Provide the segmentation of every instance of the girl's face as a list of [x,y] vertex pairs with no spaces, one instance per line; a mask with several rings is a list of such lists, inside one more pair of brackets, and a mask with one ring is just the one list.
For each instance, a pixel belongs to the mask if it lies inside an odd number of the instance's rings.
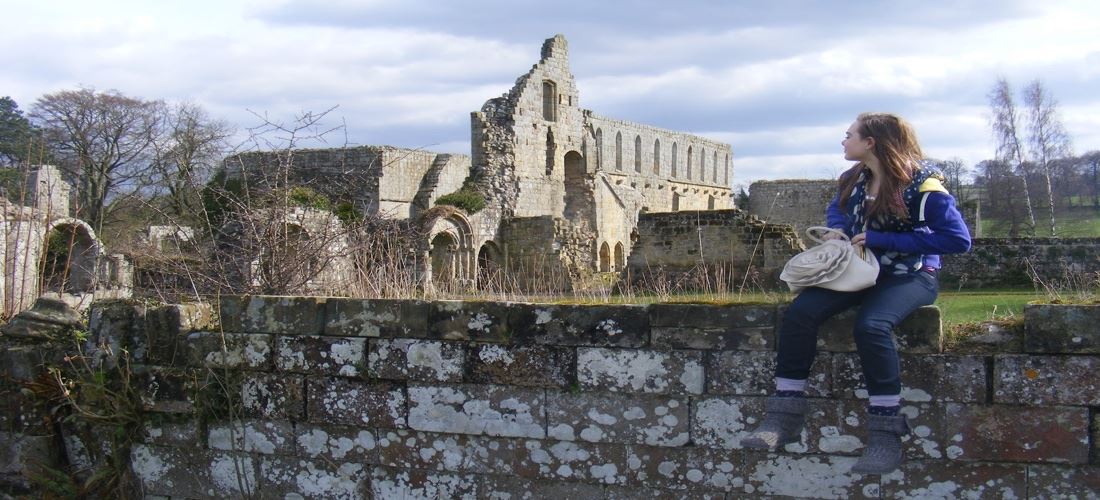
[[851,124],[845,134],[845,138],[841,143],[843,147],[845,159],[851,161],[863,161],[873,155],[873,138],[862,138],[858,132],[859,124],[858,120]]

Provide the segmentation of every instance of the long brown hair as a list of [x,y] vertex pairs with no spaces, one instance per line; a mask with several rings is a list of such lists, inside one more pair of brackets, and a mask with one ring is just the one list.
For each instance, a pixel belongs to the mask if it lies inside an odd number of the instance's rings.
[[[875,216],[881,214],[891,214],[903,219],[908,219],[908,212],[902,198],[902,191],[912,181],[913,173],[923,155],[914,130],[910,124],[899,116],[888,113],[862,113],[857,118],[857,131],[861,138],[874,138],[873,153],[883,167],[884,177],[880,182],[879,196],[869,206],[867,216]],[[839,179],[838,186],[841,207],[846,207],[852,190],[858,179],[860,171],[867,167],[861,161],[843,173]]]

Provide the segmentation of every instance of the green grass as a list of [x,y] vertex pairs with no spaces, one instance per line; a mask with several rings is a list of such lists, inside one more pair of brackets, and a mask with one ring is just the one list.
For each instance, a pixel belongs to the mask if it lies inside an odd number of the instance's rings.
[[[1070,207],[1055,211],[1057,235],[1061,237],[1100,237],[1100,212],[1092,207]],[[998,219],[983,217],[981,221],[982,237],[1007,237],[1008,224]],[[1044,207],[1035,207],[1036,226],[1035,235],[1040,237],[1049,236],[1049,216]]]
[[935,304],[941,309],[943,319],[944,329],[949,330],[955,325],[995,320],[1010,320],[1022,318],[1024,305],[1031,301],[1048,299],[1044,293],[1030,290],[988,290],[966,291],[942,291]]

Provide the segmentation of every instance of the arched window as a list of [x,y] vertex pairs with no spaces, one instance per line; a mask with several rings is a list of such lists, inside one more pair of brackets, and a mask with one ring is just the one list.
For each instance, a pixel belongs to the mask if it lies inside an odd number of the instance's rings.
[[543,82],[543,116],[545,121],[556,121],[557,115],[557,103],[558,101],[556,89],[556,84],[552,81],[547,80]]
[[714,183],[718,183],[718,158],[716,150],[713,154],[712,164],[713,172],[713,179],[712,179]]
[[687,162],[685,170],[687,179],[692,179],[692,157],[693,147],[689,145],[687,152]]
[[622,139],[621,132],[617,132],[615,140],[615,164],[616,170],[621,171],[622,169]]
[[602,154],[603,146],[602,129],[597,128],[595,141],[596,143],[596,165],[597,169],[602,169]]
[[639,173],[641,172],[642,157],[641,152],[641,140],[640,136],[636,136],[634,148],[634,167],[636,172]]
[[672,146],[671,155],[671,177],[676,179],[677,175],[678,162],[677,153],[677,143],[674,142]]
[[661,154],[660,143],[659,139],[655,139],[653,153],[653,173],[656,175],[660,175],[660,160]]
[[625,268],[624,247],[622,242],[617,242],[614,248],[614,259],[613,270],[621,270]]
[[556,152],[556,146],[552,130],[548,130],[546,140],[546,175],[548,176],[552,175],[554,169]]
[[700,169],[699,178],[700,182],[705,182],[705,149],[700,147],[699,154],[699,165]]
[[730,165],[730,160],[728,152],[725,156],[724,180],[724,184],[729,185],[729,176],[731,168]]
[[610,249],[608,243],[604,241],[601,245],[599,253],[599,268],[600,272],[608,272],[613,271],[613,264],[611,261]]

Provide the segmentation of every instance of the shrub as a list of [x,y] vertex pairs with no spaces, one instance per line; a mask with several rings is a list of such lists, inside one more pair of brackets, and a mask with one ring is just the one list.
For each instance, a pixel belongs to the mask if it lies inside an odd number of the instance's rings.
[[461,208],[469,214],[473,214],[484,208],[486,204],[484,197],[476,191],[466,187],[455,192],[442,196],[436,200],[436,205],[447,205]]

